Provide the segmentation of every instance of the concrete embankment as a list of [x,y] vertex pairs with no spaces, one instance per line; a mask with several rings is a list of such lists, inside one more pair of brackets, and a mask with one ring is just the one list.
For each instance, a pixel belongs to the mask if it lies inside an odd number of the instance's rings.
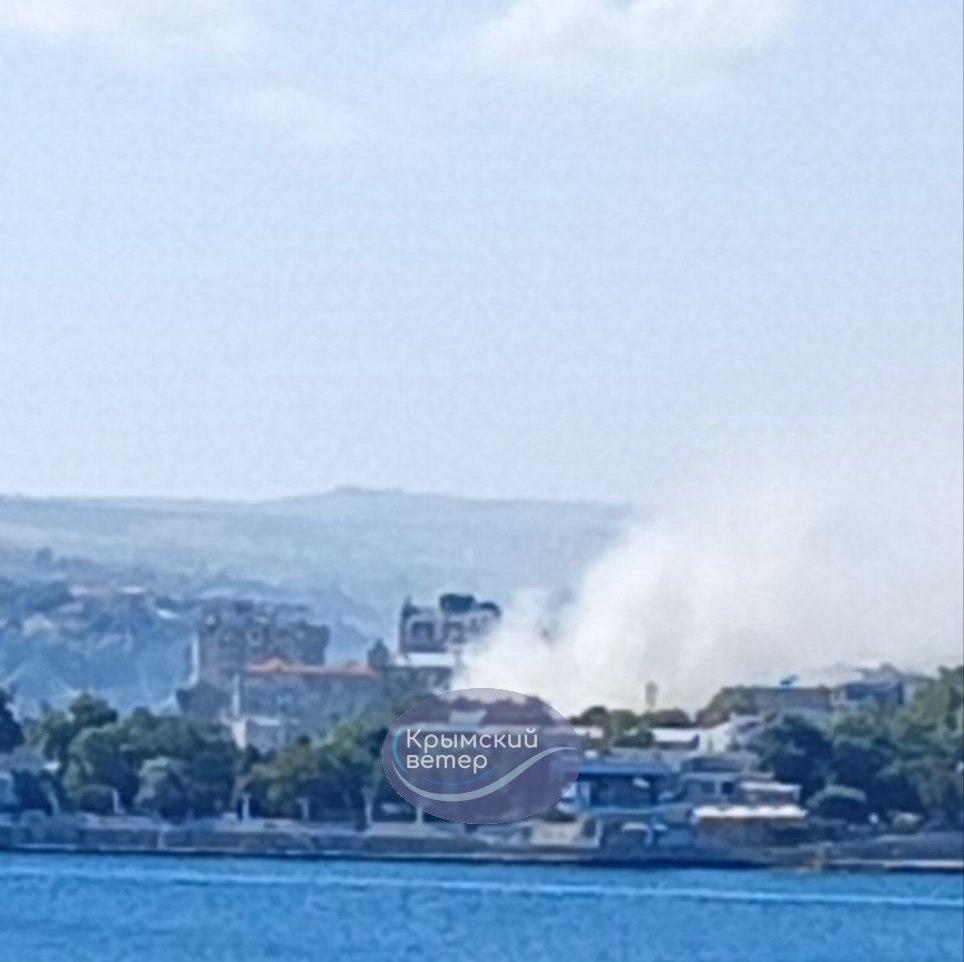
[[815,845],[776,849],[736,849],[717,846],[655,847],[615,850],[586,847],[507,844],[496,839],[442,831],[423,834],[361,832],[348,827],[276,821],[253,823],[212,820],[176,825],[146,819],[122,817],[67,817],[0,820],[0,851],[84,853],[279,857],[309,859],[397,859],[480,862],[487,861],[620,867],[656,867],[785,868],[819,870],[964,872],[964,836],[960,833],[933,833],[917,836],[882,837],[851,844]]
[[924,872],[964,873],[964,831],[936,831],[909,835],[884,835],[853,841],[836,842],[829,845],[813,845],[798,850],[793,854],[816,867],[855,871]]

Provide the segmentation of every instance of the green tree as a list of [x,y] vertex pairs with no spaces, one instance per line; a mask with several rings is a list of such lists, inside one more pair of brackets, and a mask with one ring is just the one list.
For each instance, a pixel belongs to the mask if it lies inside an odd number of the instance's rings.
[[844,820],[853,823],[866,821],[868,814],[868,801],[865,793],[858,789],[840,785],[829,785],[815,794],[810,801],[809,807],[813,813],[823,818]]
[[958,748],[964,752],[964,665],[952,669],[944,668],[939,669],[938,676],[921,687],[908,707],[907,716],[929,727],[952,735]]
[[694,721],[688,713],[682,709],[676,708],[667,708],[646,712],[639,718],[642,724],[650,728],[688,728],[694,726]]
[[63,778],[68,766],[71,745],[76,737],[85,730],[98,728],[115,723],[118,719],[118,714],[105,700],[84,692],[75,698],[66,711],[45,711],[31,728],[30,737],[31,743],[37,747],[47,759],[56,763],[59,777]]
[[126,808],[131,806],[138,789],[138,766],[124,750],[124,731],[120,724],[116,723],[97,728],[89,728],[82,731],[75,737],[71,744],[67,769],[65,775],[65,786],[70,797],[81,808],[81,798],[86,797],[85,790],[92,786],[105,787],[117,792],[122,805]]
[[87,693],[82,693],[75,698],[69,708],[68,713],[76,733],[86,729],[100,727],[117,722],[118,714],[103,698]]
[[609,710],[605,707],[596,705],[584,710],[581,714],[574,716],[568,720],[574,725],[592,727],[601,729],[607,739],[612,733],[612,723]]
[[273,817],[298,818],[302,815],[302,805],[307,803],[310,815],[331,793],[326,785],[325,772],[322,766],[318,749],[304,740],[254,765],[240,786],[240,793],[251,796],[253,812],[262,816]]
[[191,810],[191,802],[183,762],[167,757],[156,757],[143,762],[139,774],[139,786],[135,801],[138,811],[157,815],[165,819],[174,820],[183,819]]
[[387,733],[387,728],[371,720],[361,719],[339,725],[322,747],[324,762],[342,801],[344,807],[360,828],[364,824],[365,797],[383,777],[380,759],[380,750]]
[[623,733],[635,730],[639,723],[639,718],[635,713],[627,709],[615,709],[608,713],[608,724],[613,738],[619,738]]
[[383,777],[379,761],[380,750],[387,731],[385,719],[376,715],[352,720],[336,727],[324,742],[315,745],[305,739],[267,758],[254,762],[238,781],[238,795],[251,797],[253,811],[262,816],[299,818],[306,813],[311,819],[348,819],[360,827],[364,822],[367,795]]
[[0,688],[0,754],[9,753],[23,744],[24,740],[23,730],[13,714],[11,697],[4,689]]
[[[216,725],[200,725],[182,717],[158,715],[140,707],[123,720],[103,701],[86,698],[79,704],[75,702],[68,715],[53,713],[40,719],[37,736],[49,757],[57,758],[69,796],[79,808],[91,785],[116,791],[124,808],[139,809],[143,801],[150,813],[159,813],[161,801],[180,817],[189,814],[201,816],[217,815],[228,809],[232,801],[238,753],[234,745]],[[151,782],[142,796],[143,778],[149,774]],[[174,774],[180,801],[174,802]]]
[[36,773],[28,770],[14,770],[12,775],[19,808],[23,811],[34,810],[42,811],[49,815],[62,806],[63,801],[61,788],[58,781],[47,772]]
[[76,733],[75,726],[66,713],[59,711],[46,711],[32,726],[30,732],[30,741],[48,760],[56,763],[58,777],[62,778],[66,770],[69,758],[70,745]]
[[899,811],[921,811],[922,804],[902,762],[899,742],[894,736],[894,717],[883,711],[871,709],[845,716],[831,728],[832,755],[831,766],[834,783],[862,791],[870,809],[882,816]]
[[206,740],[184,760],[182,774],[189,811],[196,816],[213,816],[222,814],[230,808],[233,794],[237,768],[237,750],[232,743],[220,738],[212,738]]
[[758,714],[758,708],[756,699],[751,689],[741,686],[723,688],[714,695],[710,701],[697,715],[697,721],[701,726],[710,727],[717,725],[727,720],[732,714],[747,715]]
[[919,798],[922,806],[933,818],[952,826],[964,826],[964,665],[953,669],[941,668],[937,678],[923,686],[910,704],[899,712],[893,724],[894,739],[898,749],[898,763],[900,770]]
[[761,735],[757,746],[763,765],[774,773],[779,780],[801,786],[802,795],[805,800],[825,786],[831,770],[832,745],[827,734],[823,729],[799,716],[786,716]]
[[643,725],[638,725],[633,728],[620,732],[615,738],[612,743],[612,747],[617,748],[624,748],[647,749],[653,746],[655,739],[652,731]]
[[109,815],[113,813],[115,794],[113,789],[108,786],[96,784],[82,785],[73,796],[73,802],[79,811],[100,815]]

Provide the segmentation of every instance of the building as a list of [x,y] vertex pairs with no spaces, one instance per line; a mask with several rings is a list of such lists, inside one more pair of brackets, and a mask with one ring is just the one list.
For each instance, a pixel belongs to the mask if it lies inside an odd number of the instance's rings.
[[585,758],[576,781],[567,792],[560,807],[566,812],[614,816],[638,814],[640,810],[654,807],[675,790],[676,776],[670,767],[658,759],[643,756],[637,759],[607,757]]
[[301,737],[324,738],[339,722],[416,697],[450,689],[464,647],[490,629],[501,613],[492,602],[479,602],[471,595],[443,594],[437,608],[419,608],[406,601],[400,617],[399,650],[394,654],[381,639],[368,650],[366,662],[332,666],[325,663],[329,637],[327,627],[310,624],[293,611],[264,608],[248,602],[230,602],[205,609],[193,647],[191,684],[177,695],[182,712],[193,717],[220,721],[229,726],[237,745],[271,751],[286,747]]
[[448,593],[440,596],[437,607],[415,606],[409,598],[403,605],[399,619],[398,651],[400,655],[449,652],[457,654],[468,644],[482,637],[496,625],[501,617],[501,609],[494,602],[477,600],[473,595]]
[[726,721],[734,715],[757,716],[772,720],[788,715],[800,716],[815,722],[820,722],[830,717],[834,711],[833,689],[827,685],[801,686],[789,682],[784,684],[769,686],[740,686],[723,688],[716,694],[707,707],[699,715],[699,722],[705,727],[711,727]]
[[270,610],[250,602],[237,601],[207,608],[203,613],[192,651],[192,669],[195,680],[229,690],[236,676],[248,665],[276,658],[309,665],[324,665],[329,638],[328,626],[311,624],[301,617],[286,617],[282,610]]
[[483,638],[501,620],[501,609],[493,601],[480,601],[470,594],[447,593],[440,596],[437,606],[416,606],[408,598],[402,606],[399,618],[397,654],[390,656],[383,643],[376,656],[383,661],[382,668],[386,675],[388,688],[394,698],[450,690],[467,646]]
[[328,626],[312,624],[303,618],[300,611],[262,606],[249,601],[230,601],[207,606],[203,611],[191,651],[191,676],[187,688],[178,691],[177,698],[181,711],[191,717],[213,720],[221,716],[230,704],[237,678],[251,665],[278,659],[301,665],[325,666],[329,635]]
[[756,847],[769,845],[794,844],[803,840],[806,829],[806,812],[795,803],[772,805],[706,805],[694,809],[693,819],[698,839],[704,842],[733,847]]
[[355,664],[330,666],[294,663],[275,657],[264,662],[248,666],[235,679],[229,722],[235,742],[242,748],[251,746],[263,752],[284,748],[301,737],[322,738],[342,721],[358,716],[386,702],[385,676],[368,665]]
[[706,805],[778,806],[799,804],[801,791],[800,786],[776,781],[764,773],[753,771],[719,771],[689,771],[681,775],[679,781],[679,797],[697,806]]
[[428,695],[452,689],[455,673],[459,664],[456,653],[443,651],[438,653],[426,652],[414,652],[396,655],[384,668],[387,689],[393,699],[401,699],[421,695]]
[[641,752],[634,758],[608,755],[585,758],[576,781],[567,791],[558,805],[561,814],[577,820],[599,849],[628,853],[642,848],[687,846],[693,843],[693,830],[690,820],[691,807],[678,802],[678,777],[671,767],[651,753]]
[[924,676],[902,672],[892,666],[885,664],[875,668],[854,668],[852,675],[833,689],[833,703],[836,711],[845,711],[869,707],[893,712],[911,701],[917,691],[928,679]]
[[904,672],[888,664],[882,664],[873,667],[838,665],[788,676],[777,686],[740,686],[721,689],[699,716],[704,725],[714,725],[737,715],[755,717],[766,725],[789,715],[802,717],[816,724],[822,723],[839,714],[857,709],[870,708],[892,711],[910,702],[921,685],[928,680],[925,676]]

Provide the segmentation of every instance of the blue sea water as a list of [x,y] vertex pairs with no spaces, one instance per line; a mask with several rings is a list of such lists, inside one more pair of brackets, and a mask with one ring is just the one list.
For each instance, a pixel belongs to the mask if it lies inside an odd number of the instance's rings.
[[249,860],[152,857],[0,855],[0,962],[243,962],[359,959],[365,962],[510,960],[529,962],[879,962],[960,962],[964,956],[964,882],[960,877],[606,869],[385,862]]

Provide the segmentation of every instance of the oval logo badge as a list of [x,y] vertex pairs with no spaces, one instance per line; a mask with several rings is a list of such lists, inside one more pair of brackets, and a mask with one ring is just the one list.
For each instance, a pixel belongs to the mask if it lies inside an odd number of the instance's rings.
[[540,700],[510,691],[494,689],[469,689],[436,695],[408,710],[391,726],[382,749],[382,762],[389,782],[406,802],[438,818],[470,824],[502,823],[520,820],[548,809],[559,800],[578,775],[582,756],[581,739],[564,717]]

